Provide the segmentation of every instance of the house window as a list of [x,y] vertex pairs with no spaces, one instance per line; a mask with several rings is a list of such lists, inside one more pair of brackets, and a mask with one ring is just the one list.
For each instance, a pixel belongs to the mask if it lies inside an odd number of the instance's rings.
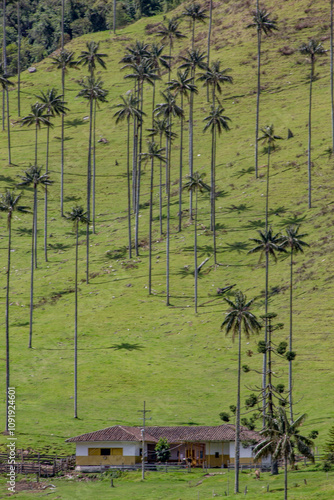
[[219,452],[215,452],[215,458],[219,458]]
[[111,452],[110,448],[101,448],[101,455],[110,455],[111,453]]
[[140,448],[139,452],[139,456],[142,456],[142,448]]

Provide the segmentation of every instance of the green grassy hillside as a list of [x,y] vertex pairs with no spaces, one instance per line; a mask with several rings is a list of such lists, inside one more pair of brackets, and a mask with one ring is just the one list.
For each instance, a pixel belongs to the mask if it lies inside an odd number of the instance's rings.
[[[157,220],[154,227],[153,296],[148,296],[148,235],[149,165],[143,173],[140,224],[140,257],[127,260],[126,193],[126,124],[115,125],[113,107],[131,86],[117,63],[134,40],[157,41],[156,36],[145,29],[148,21],[144,19],[113,36],[107,31],[93,36],[107,54],[107,70],[97,70],[109,91],[108,103],[101,106],[97,120],[97,139],[104,136],[109,143],[97,143],[97,234],[91,237],[91,282],[85,283],[85,232],[80,235],[79,358],[78,420],[73,419],[74,246],[75,239],[71,224],[60,216],[60,119],[52,131],[50,175],[55,182],[50,189],[49,263],[43,262],[43,199],[40,191],[38,210],[38,268],[35,274],[35,297],[33,349],[28,349],[31,215],[14,216],[10,306],[11,384],[17,391],[17,447],[72,452],[73,448],[63,443],[66,438],[115,424],[140,425],[141,408],[145,399],[153,425],[220,424],[219,413],[235,403],[237,378],[237,346],[219,330],[228,306],[216,293],[216,288],[235,283],[250,298],[258,296],[255,312],[263,315],[265,274],[257,255],[248,255],[252,239],[264,224],[266,155],[260,147],[260,177],[256,180],[253,172],[256,98],[256,32],[245,28],[251,21],[251,2],[215,2],[211,56],[233,70],[234,85],[225,86],[222,98],[226,115],[231,118],[231,130],[220,137],[217,154],[217,181],[218,267],[213,267],[213,258],[204,266],[199,279],[199,313],[194,315],[193,228],[185,216],[182,233],[177,233],[178,173],[179,140],[174,143],[172,157],[171,307],[165,307],[166,241],[159,236]],[[309,65],[297,48],[310,37],[318,37],[329,50],[329,7],[325,1],[270,2],[266,5],[278,18],[280,32],[263,40],[263,55],[260,127],[273,123],[277,134],[285,138],[290,128],[295,137],[282,141],[272,156],[270,196],[271,224],[278,233],[290,223],[301,223],[311,247],[295,260],[294,344],[297,355],[293,365],[296,411],[309,415],[304,431],[319,430],[318,444],[321,449],[334,416],[332,381],[333,324],[332,299],[334,289],[333,244],[333,161],[326,152],[331,145],[329,56],[325,56],[317,62],[313,102],[313,209],[307,209],[307,138]],[[82,69],[68,72],[65,94],[70,110],[65,119],[65,211],[77,203],[85,205],[88,134],[88,106],[77,95],[80,89],[77,82],[85,73]],[[16,89],[10,91],[13,166],[7,166],[6,132],[1,132],[1,159],[0,192],[15,186],[19,175],[34,159],[34,131],[16,124]],[[270,287],[276,288],[269,305],[286,327],[274,336],[279,341],[288,339],[289,307],[289,258],[270,264]],[[203,134],[203,119],[209,111],[204,88],[195,99],[194,169],[207,174],[209,180],[211,139],[209,133]],[[23,75],[23,115],[28,113],[38,91],[60,86],[60,74],[47,58],[37,66],[37,73]],[[0,216],[1,253],[0,300],[2,309],[1,376],[0,395],[5,403],[5,350],[4,345],[7,242],[6,216]],[[199,250],[203,259],[212,254],[212,236],[209,230],[209,199],[206,195],[199,201]],[[263,357],[256,352],[257,337],[243,343],[243,362],[260,371]],[[242,377],[243,395],[260,385],[260,376],[254,370]],[[288,363],[275,358],[275,371],[287,386]],[[196,32],[196,46],[205,51],[207,25],[199,25]],[[45,164],[46,132],[40,131],[38,164]],[[75,40],[67,47],[78,55],[91,35]],[[185,55],[191,37],[174,45],[173,54]],[[32,207],[33,191],[26,190],[21,201]],[[158,216],[158,186],[156,182],[154,216]],[[0,420],[5,426],[5,404],[1,405]],[[281,54],[284,46],[295,50],[290,56]],[[152,91],[148,88],[143,99],[149,104]],[[182,30],[190,36],[189,26],[184,20]],[[162,21],[162,16],[149,19],[150,24]],[[251,359],[245,354],[253,350]]]

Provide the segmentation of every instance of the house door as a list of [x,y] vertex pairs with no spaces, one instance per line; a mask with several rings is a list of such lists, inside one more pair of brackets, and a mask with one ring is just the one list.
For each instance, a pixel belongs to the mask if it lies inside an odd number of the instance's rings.
[[205,455],[205,444],[203,443],[191,443],[186,445],[186,450],[185,450],[187,462],[191,464],[192,467],[198,467],[203,465],[203,463]]

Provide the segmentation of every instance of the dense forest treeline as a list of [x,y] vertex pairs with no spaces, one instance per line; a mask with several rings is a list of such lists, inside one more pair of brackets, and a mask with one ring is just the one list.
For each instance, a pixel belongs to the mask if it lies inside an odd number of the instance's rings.
[[[17,44],[19,25],[21,32],[21,70],[25,69],[30,65],[39,61],[60,47],[61,31],[61,0],[6,0],[6,36],[8,67],[8,75],[15,75],[17,71],[18,55]],[[89,33],[113,29],[113,0],[97,0],[92,2],[88,0],[66,0],[64,21],[65,43],[76,37]],[[116,27],[122,27],[142,17],[148,17],[164,11],[168,11],[180,4],[180,0],[121,0],[116,2]],[[3,8],[0,8],[1,22],[0,33],[2,46],[3,34]]]

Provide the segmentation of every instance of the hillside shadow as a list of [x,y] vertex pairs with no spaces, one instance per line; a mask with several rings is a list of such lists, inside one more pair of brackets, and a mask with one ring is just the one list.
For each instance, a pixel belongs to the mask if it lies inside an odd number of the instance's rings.
[[217,191],[215,194],[215,198],[217,199],[226,197],[227,195],[228,197],[228,192],[224,190],[220,190],[222,191]]
[[66,127],[66,128],[70,127],[74,127],[76,128],[81,125],[85,125],[85,122],[80,118],[75,118],[75,119],[68,120],[70,119],[64,120]]
[[104,255],[104,258],[111,260],[123,259],[127,254],[127,250],[128,251],[126,246],[124,246],[119,249],[113,250],[107,250]]
[[235,205],[234,204],[229,207],[226,207],[226,211],[230,213],[235,211],[239,214],[243,212],[249,211],[252,207],[245,204]]
[[284,206],[279,206],[281,207],[273,208],[269,209],[268,214],[270,216],[274,215],[279,216],[284,214],[288,211],[287,210]]
[[[14,229],[20,236],[31,236],[32,234],[32,228],[19,227]],[[41,230],[37,229],[37,233],[40,233],[40,231]]]
[[[194,271],[193,269],[189,269],[188,266],[184,266],[186,267],[182,268],[178,271],[176,273],[179,277],[180,275],[182,279],[188,277],[194,277]],[[200,272],[198,272],[198,279],[199,279],[203,278],[203,274]],[[181,296],[181,298],[184,298],[186,296]]]
[[68,196],[64,197],[64,201],[65,203],[68,202],[76,202],[82,199],[81,198],[81,197],[74,195],[72,196]]
[[239,253],[240,254],[241,252],[248,251],[250,246],[249,243],[245,242],[235,242],[230,244],[228,243],[227,242],[226,246],[222,247],[224,251],[233,252],[235,251]]
[[124,342],[120,344],[115,344],[110,347],[111,349],[120,350],[125,350],[129,351],[138,350],[142,350],[143,348],[144,347],[139,344],[133,344],[125,342]]
[[50,249],[57,251],[61,250],[62,251],[69,249],[71,246],[71,245],[60,243],[53,243],[55,244],[49,243],[49,245],[48,245]]
[[5,182],[9,184],[16,184],[16,182],[12,177],[3,175],[0,175],[0,182]]
[[255,171],[254,167],[250,167],[247,169],[244,168],[238,171],[233,174],[234,177],[240,178],[245,175],[250,174],[251,174]]
[[293,215],[282,220],[279,224],[282,227],[292,225],[298,225],[306,221],[306,215],[299,216],[295,215]]
[[261,219],[259,219],[255,221],[248,221],[248,224],[244,225],[243,228],[248,229],[263,229],[265,226],[265,221]]

